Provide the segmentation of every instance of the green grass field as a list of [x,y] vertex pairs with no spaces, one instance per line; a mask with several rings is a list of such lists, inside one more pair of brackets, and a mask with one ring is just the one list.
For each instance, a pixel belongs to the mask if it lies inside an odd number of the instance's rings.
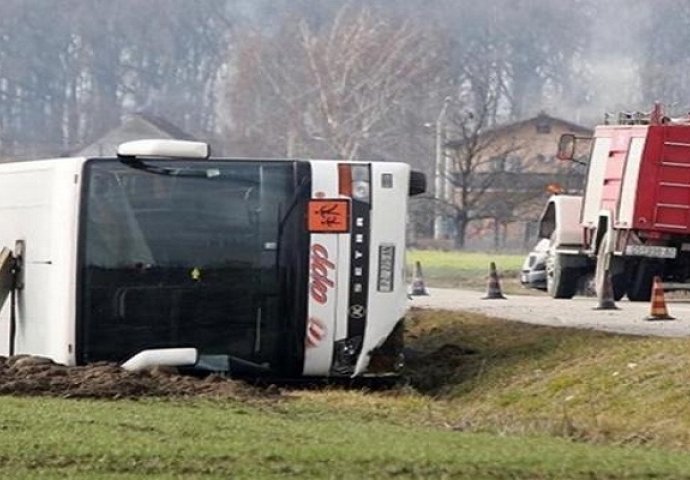
[[411,250],[407,252],[408,278],[412,278],[411,276],[415,262],[420,261],[426,284],[433,287],[456,287],[469,288],[481,290],[486,287],[488,271],[490,262],[495,262],[502,281],[502,286],[504,290],[511,294],[524,292],[518,281],[518,273],[526,255],[451,251],[427,250]]
[[542,437],[506,437],[458,432],[416,424],[404,425],[358,411],[348,411],[306,402],[292,402],[288,399],[272,405],[249,405],[236,403],[192,400],[162,401],[92,401],[4,398],[1,407],[3,436],[0,459],[0,474],[5,478],[140,478],[144,477],[183,478],[528,478],[560,479],[569,478],[690,478],[690,457],[676,453],[628,448],[601,447]]
[[287,389],[279,396],[256,396],[247,400],[182,398],[108,401],[5,397],[0,398],[0,478],[358,478],[575,479],[690,478],[690,412],[687,407],[690,364],[690,340],[629,337],[586,331],[558,329],[496,320],[477,315],[414,310],[409,326],[408,343],[412,349],[406,385],[389,391],[376,392],[337,388]]

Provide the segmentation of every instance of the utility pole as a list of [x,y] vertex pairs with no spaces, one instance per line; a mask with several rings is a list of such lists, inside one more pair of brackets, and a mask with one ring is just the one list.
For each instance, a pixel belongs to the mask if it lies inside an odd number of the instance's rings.
[[434,194],[435,202],[434,210],[435,214],[434,223],[434,240],[439,240],[444,239],[447,233],[442,204],[447,198],[450,193],[445,191],[451,185],[445,181],[447,172],[444,151],[444,122],[447,109],[451,101],[451,97],[445,97],[443,105],[436,120],[435,185],[435,190]]

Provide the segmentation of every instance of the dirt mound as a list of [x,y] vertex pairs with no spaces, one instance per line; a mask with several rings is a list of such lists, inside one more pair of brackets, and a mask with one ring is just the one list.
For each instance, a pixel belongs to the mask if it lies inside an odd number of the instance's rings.
[[462,378],[469,377],[475,371],[478,360],[479,352],[473,349],[453,344],[443,344],[439,347],[430,351],[415,351],[413,356],[406,355],[407,375],[410,384],[421,392],[430,393],[439,393],[450,384],[460,383]]
[[114,364],[106,363],[98,363],[81,367],[68,367],[57,364],[47,358],[19,355],[7,358],[0,356],[0,395],[41,395],[74,398],[118,398],[201,396],[243,399],[251,397],[272,395],[273,393],[251,387],[245,383],[214,375],[202,378],[180,375],[173,369],[156,368],[140,372],[128,372]]

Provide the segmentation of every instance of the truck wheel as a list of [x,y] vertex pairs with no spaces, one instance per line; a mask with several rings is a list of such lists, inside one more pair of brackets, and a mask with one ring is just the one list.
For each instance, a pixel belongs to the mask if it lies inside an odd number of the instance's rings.
[[[612,276],[612,281],[614,300],[617,301],[621,300],[625,295],[627,291],[628,287],[628,278],[623,274],[617,274]],[[619,262],[621,259],[614,259],[614,262]]]
[[604,245],[608,244],[609,231],[603,237],[597,256],[595,271],[595,290],[597,298],[601,298],[603,293],[606,257],[610,255],[609,266],[609,271],[611,276],[611,280],[614,300],[618,301],[622,299],[628,288],[628,278],[625,272],[625,260],[605,251]]
[[634,302],[643,301],[645,302],[650,300],[653,280],[654,276],[660,273],[661,269],[659,263],[645,259],[641,259],[632,271],[631,279],[627,294],[629,300]]
[[577,275],[575,275],[575,269],[567,268],[563,267],[564,259],[564,254],[552,254],[547,258],[546,267],[546,275],[547,291],[552,298],[559,299],[571,299],[575,294],[577,286]]

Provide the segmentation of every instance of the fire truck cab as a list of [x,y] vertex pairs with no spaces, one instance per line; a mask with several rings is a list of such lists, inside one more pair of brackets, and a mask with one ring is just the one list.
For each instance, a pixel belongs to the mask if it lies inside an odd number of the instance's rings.
[[[616,121],[607,120],[604,125],[596,127],[588,161],[588,170],[583,195],[556,195],[549,200],[540,221],[540,236],[551,240],[547,264],[547,288],[553,298],[571,298],[584,277],[594,275],[595,290],[601,295],[606,275],[610,275],[615,300],[627,295],[631,301],[646,301],[650,299],[653,277],[658,274],[666,282],[682,283],[690,279],[690,118],[672,119],[663,115],[658,104],[650,114],[621,114]],[[566,133],[561,139],[559,146],[559,159],[573,160],[574,146],[579,139]]]

